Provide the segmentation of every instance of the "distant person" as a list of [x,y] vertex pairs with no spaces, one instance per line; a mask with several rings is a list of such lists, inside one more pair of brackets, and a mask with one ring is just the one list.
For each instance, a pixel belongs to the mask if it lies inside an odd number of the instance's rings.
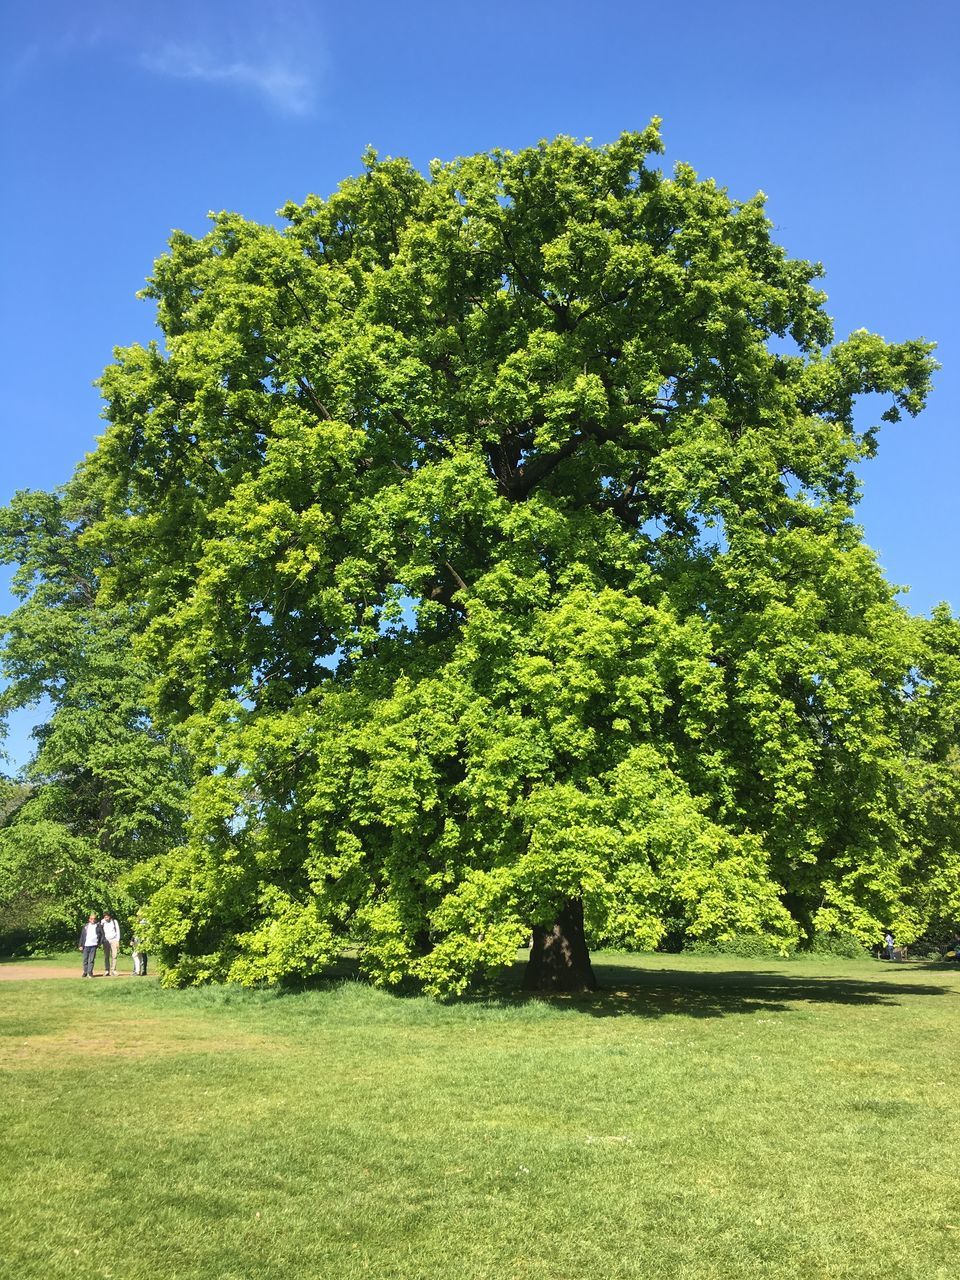
[[119,923],[108,910],[103,913],[102,927],[103,945],[105,968],[105,976],[117,976],[117,960],[120,942],[120,930]]
[[97,919],[96,913],[90,912],[87,923],[82,926],[78,943],[78,950],[82,951],[83,961],[82,978],[93,978],[96,952],[102,941],[102,929]]
[[147,922],[141,914],[137,919],[135,932],[132,938],[132,956],[135,976],[147,976],[147,969],[148,957],[146,946],[145,932]]
[[884,948],[885,948],[888,960],[893,961],[895,957],[895,941],[892,933],[888,931],[884,940]]

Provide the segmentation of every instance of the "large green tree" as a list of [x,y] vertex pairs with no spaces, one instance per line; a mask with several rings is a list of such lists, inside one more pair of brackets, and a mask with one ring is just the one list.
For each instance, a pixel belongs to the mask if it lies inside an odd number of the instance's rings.
[[[600,148],[561,138],[521,152],[480,154],[419,173],[404,161],[365,156],[365,171],[331,196],[285,207],[282,230],[223,213],[201,240],[177,233],[149,282],[165,344],[123,349],[101,379],[109,426],[82,472],[105,503],[86,539],[106,556],[100,606],[138,610],[155,715],[180,727],[196,765],[186,842],[143,874],[153,928],[172,980],[272,980],[321,969],[348,937],[377,981],[414,977],[445,994],[504,963],[532,935],[531,985],[591,985],[584,933],[633,945],[759,932],[786,942],[818,930],[872,935],[882,925],[911,925],[928,849],[910,836],[904,711],[919,641],[854,522],[857,463],[874,452],[878,425],[921,410],[934,366],[929,342],[889,343],[862,330],[835,342],[814,264],[790,259],[772,239],[762,196],[741,203],[682,164],[667,178],[648,159],[662,148],[655,124]],[[871,392],[883,397],[874,422],[854,407]]]

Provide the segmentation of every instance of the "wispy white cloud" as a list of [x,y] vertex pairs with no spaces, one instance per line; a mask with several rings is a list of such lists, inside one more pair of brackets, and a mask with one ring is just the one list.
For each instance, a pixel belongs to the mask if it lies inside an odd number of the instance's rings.
[[326,44],[322,28],[324,0],[174,0],[155,6],[132,4],[127,0],[86,0],[82,6],[65,5],[64,0],[33,0],[38,10],[28,26],[37,33],[4,59],[5,78],[21,80],[43,61],[92,57],[93,52],[110,55],[160,77],[200,83],[253,94],[276,111],[295,116],[306,116],[316,109],[326,80]]
[[167,43],[157,50],[141,53],[140,64],[152,72],[173,78],[227,85],[254,91],[275,108],[289,115],[308,115],[315,109],[317,94],[316,76],[282,59],[268,54],[255,61],[238,55],[232,50],[213,49],[194,44]]
[[128,48],[135,44],[138,64],[156,75],[253,93],[272,108],[288,115],[308,115],[315,109],[325,75],[325,42],[320,28],[324,5],[318,0],[203,0],[169,0],[148,18],[139,5],[134,8],[141,13],[135,26],[127,29]]

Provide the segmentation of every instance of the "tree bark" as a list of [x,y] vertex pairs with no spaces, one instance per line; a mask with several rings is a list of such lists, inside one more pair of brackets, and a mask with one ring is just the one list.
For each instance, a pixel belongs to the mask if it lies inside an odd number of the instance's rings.
[[552,926],[534,926],[530,956],[524,980],[524,988],[531,991],[552,992],[584,992],[597,990],[597,985],[585,939],[583,907],[582,899],[567,899]]

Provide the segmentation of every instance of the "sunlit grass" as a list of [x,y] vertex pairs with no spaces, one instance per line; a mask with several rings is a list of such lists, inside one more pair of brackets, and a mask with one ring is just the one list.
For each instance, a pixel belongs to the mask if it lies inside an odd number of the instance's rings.
[[76,979],[0,984],[0,1036],[5,1184],[0,1273],[23,1280],[85,1276],[116,1280],[353,1277],[615,1280],[628,1277],[835,1277],[956,1278],[960,1257],[956,1046],[960,976],[945,969],[864,961],[750,962],[726,958],[605,956],[597,968],[608,990],[593,998],[547,1001],[506,998],[449,1006],[379,993],[357,983],[290,995],[218,989],[166,993],[153,980],[83,983]]

